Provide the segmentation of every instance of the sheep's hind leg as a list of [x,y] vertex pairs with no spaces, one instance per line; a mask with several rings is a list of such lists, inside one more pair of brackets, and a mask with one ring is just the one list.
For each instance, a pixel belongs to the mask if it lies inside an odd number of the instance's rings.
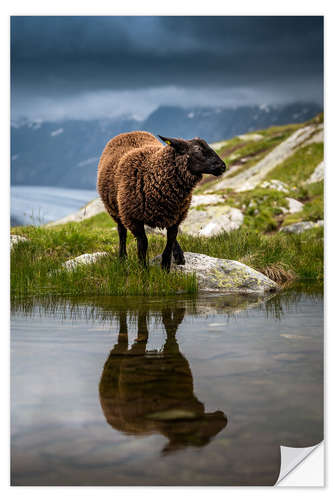
[[175,240],[173,248],[173,256],[176,264],[179,265],[185,265],[185,259],[183,251],[177,240]]
[[167,229],[167,243],[162,255],[162,260],[161,267],[168,272],[170,271],[171,261],[172,252],[176,241],[178,230],[178,225],[171,227]]
[[127,231],[126,227],[119,221],[117,221],[117,225],[119,238],[119,258],[123,259],[127,257],[126,245]]
[[147,266],[146,260],[146,256],[148,245],[148,241],[145,233],[144,224],[141,222],[136,222],[138,223],[134,223],[130,229],[137,241],[137,245],[138,257],[139,259],[146,268]]

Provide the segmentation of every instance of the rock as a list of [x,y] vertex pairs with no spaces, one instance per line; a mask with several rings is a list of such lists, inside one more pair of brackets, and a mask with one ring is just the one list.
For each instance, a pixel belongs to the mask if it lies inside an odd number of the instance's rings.
[[256,133],[249,133],[245,134],[239,135],[237,137],[242,140],[247,141],[258,141],[262,139],[263,139],[263,135]]
[[[187,273],[195,273],[197,278],[200,291],[218,292],[227,294],[232,293],[261,293],[275,291],[279,288],[276,283],[261,273],[237,261],[216,258],[205,255],[189,252],[185,252],[185,265],[179,266],[172,261],[171,269]],[[161,254],[152,260],[153,265],[161,262]]]
[[103,203],[100,198],[96,198],[88,203],[78,211],[62,218],[56,221],[51,222],[45,225],[48,227],[57,225],[64,224],[70,222],[79,222],[94,216],[102,212],[105,212],[105,208]]
[[303,210],[303,203],[302,203],[295,199],[286,197],[289,207],[288,208],[282,207],[281,208],[282,212],[285,213],[296,213]]
[[289,191],[288,185],[281,181],[276,179],[273,179],[269,181],[265,181],[259,186],[266,189],[273,189],[282,192],[288,193]]
[[307,139],[302,146],[305,146],[309,144],[316,143],[323,143],[324,141],[324,135],[323,124],[320,124],[317,128],[316,132]]
[[296,234],[304,232],[306,230],[311,229],[316,227],[320,227],[324,225],[324,222],[325,221],[321,220],[316,222],[308,221],[300,222],[284,226],[280,229],[280,231],[290,233],[296,233]]
[[269,172],[289,157],[294,154],[296,148],[304,144],[304,142],[314,136],[314,135],[319,129],[318,125],[313,124],[300,128],[284,141],[277,146],[261,160],[253,166],[246,169],[233,177],[230,177],[219,182],[214,186],[210,188],[210,191],[216,191],[228,188],[232,189],[238,192],[246,191],[255,188],[258,184],[262,182]]
[[212,236],[224,231],[229,232],[240,227],[243,222],[244,217],[242,213],[239,209],[228,206],[209,206],[204,210],[191,209],[189,212],[187,217],[180,227],[181,232],[195,236]]
[[316,168],[310,177],[305,183],[305,184],[309,184],[322,181],[324,178],[324,162],[321,162]]
[[205,194],[201,195],[194,195],[192,196],[191,207],[196,207],[202,205],[215,205],[219,203],[223,203],[225,200],[224,196],[215,194]]
[[10,235],[10,246],[11,250],[16,244],[23,242],[30,241],[26,237],[18,235]]
[[73,259],[67,260],[63,265],[68,271],[76,269],[79,265],[86,265],[94,263],[99,260],[99,259],[108,255],[107,252],[95,252],[97,253],[89,254],[90,253],[83,254]]

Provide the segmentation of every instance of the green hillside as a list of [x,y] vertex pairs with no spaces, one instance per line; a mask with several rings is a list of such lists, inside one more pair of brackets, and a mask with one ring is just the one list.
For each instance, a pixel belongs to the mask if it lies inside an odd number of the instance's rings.
[[[221,201],[216,202],[215,207],[235,208],[242,213],[243,221],[240,228],[206,237],[181,232],[179,240],[184,250],[242,262],[265,274],[279,283],[288,283],[297,279],[323,280],[323,227],[314,227],[298,234],[279,231],[296,222],[320,222],[324,216],[324,201],[323,180],[309,183],[309,179],[323,159],[323,116],[319,115],[305,124],[280,126],[254,132],[213,145],[226,162],[228,170],[223,180],[206,176],[195,191],[195,195],[221,195]],[[117,257],[118,249],[118,237],[115,222],[104,212],[82,221],[47,227],[24,226],[12,228],[12,234],[24,236],[29,240],[14,245],[11,254],[11,296],[40,295],[168,295],[178,293],[197,293],[196,276],[172,272],[168,275],[156,266],[150,266],[149,270],[142,269],[136,258],[136,243],[132,235],[128,237],[128,261],[120,263]],[[64,262],[79,255],[103,251],[109,254],[94,264],[69,272],[61,267]],[[149,258],[161,253],[165,244],[165,239],[162,235],[149,234]],[[208,209],[204,204],[191,208],[192,216]],[[307,134],[303,142],[301,134],[294,145],[285,142],[292,140],[296,132]],[[282,150],[280,163],[274,156],[280,146],[289,151],[288,156]],[[292,212],[289,198],[298,206],[298,211]],[[251,182],[255,184],[251,189],[242,190]],[[254,171],[261,164],[263,170]]]

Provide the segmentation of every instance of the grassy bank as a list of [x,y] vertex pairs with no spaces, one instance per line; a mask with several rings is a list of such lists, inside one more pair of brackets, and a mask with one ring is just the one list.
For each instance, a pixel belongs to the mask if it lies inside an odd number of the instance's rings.
[[[47,228],[35,227],[31,226],[15,228],[12,233],[25,235],[30,240],[16,245],[11,253],[11,293],[13,297],[29,295],[144,295],[149,296],[182,293],[194,294],[197,290],[196,277],[174,272],[167,274],[158,267],[150,266],[149,270],[144,270],[137,261],[136,252],[136,242],[132,236],[128,236],[128,247],[129,259],[123,263],[117,259],[118,235],[114,224],[108,215],[103,213],[85,221]],[[252,228],[244,228],[233,232],[209,238],[203,238],[180,235],[179,240],[185,251],[202,253],[216,257],[241,261],[281,283],[294,278],[323,280],[323,228],[318,228],[297,235],[280,233],[265,235]],[[97,263],[68,272],[61,267],[64,261],[82,254],[105,250],[109,254]],[[165,237],[150,234],[149,239],[149,258],[162,252],[165,244]]]

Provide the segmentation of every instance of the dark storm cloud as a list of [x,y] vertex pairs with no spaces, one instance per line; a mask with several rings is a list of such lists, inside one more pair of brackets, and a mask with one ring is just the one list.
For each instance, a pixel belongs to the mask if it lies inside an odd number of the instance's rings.
[[321,99],[321,85],[323,62],[323,17],[12,17],[11,22],[12,85],[14,95],[25,95],[50,97],[76,95],[80,93],[104,90],[133,90],[172,86],[183,88],[220,88],[245,87],[262,89],[271,87],[276,89],[281,85],[280,93],[290,100],[289,90],[299,87],[299,95],[305,89],[313,88],[316,100]]

